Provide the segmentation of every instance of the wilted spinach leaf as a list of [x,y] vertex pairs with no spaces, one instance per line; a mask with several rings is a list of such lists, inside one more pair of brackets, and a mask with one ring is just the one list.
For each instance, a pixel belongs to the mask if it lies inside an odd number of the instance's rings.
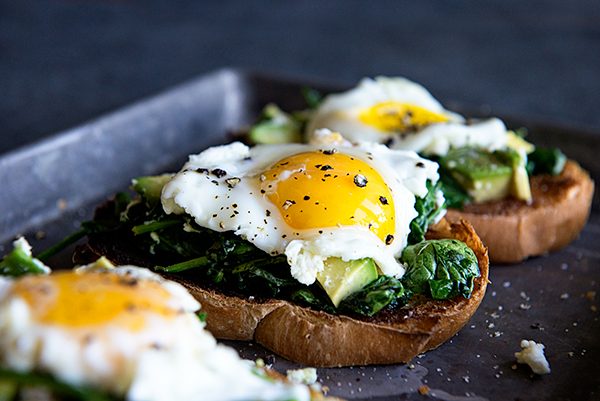
[[0,276],[7,276],[16,277],[31,274],[47,274],[49,270],[41,261],[33,257],[25,246],[19,243],[20,240],[15,242],[15,246],[13,250],[5,256],[0,263]]
[[[230,270],[237,287],[237,289],[250,292],[257,291],[263,296],[267,296],[272,297],[277,295],[283,290],[288,287],[297,286],[299,283],[289,275],[285,256],[272,257],[265,255],[268,257],[245,262],[237,266]],[[269,269],[273,266],[279,266],[279,269]],[[284,276],[280,275],[285,272]]]
[[408,244],[415,244],[423,240],[428,227],[445,208],[445,204],[438,206],[437,203],[437,192],[440,188],[441,184],[439,181],[434,186],[429,179],[426,184],[428,189],[428,192],[425,197],[416,199],[415,204],[415,209],[418,213],[418,216],[413,219],[410,224],[410,233],[408,239]]
[[532,153],[528,155],[527,167],[527,171],[530,176],[532,175],[547,174],[557,175],[561,173],[566,162],[566,156],[557,148],[545,148],[537,147]]
[[466,203],[470,203],[471,198],[468,194],[452,176],[445,169],[441,168],[439,170],[440,178],[439,183],[446,202],[446,208],[462,209]]
[[320,310],[330,313],[337,313],[335,308],[329,299],[325,294],[321,294],[322,290],[319,291],[312,286],[298,289],[290,295],[290,299],[298,304],[312,307],[313,309]]
[[386,307],[402,306],[407,302],[411,294],[403,285],[401,281],[393,277],[387,276],[381,276],[369,284],[361,290],[345,298],[339,305],[339,309],[343,311],[368,316],[372,316],[381,310]]
[[473,287],[474,279],[479,276],[479,268],[477,259],[473,251],[465,243],[452,239],[444,239],[442,240],[430,240],[409,246],[402,252],[402,262],[407,265],[407,270],[402,279],[403,284],[411,291],[415,293],[430,296],[434,299],[448,299],[460,295],[466,298],[470,297]]
[[315,109],[322,103],[323,99],[323,95],[317,90],[313,88],[307,87],[303,87],[301,90],[302,95],[309,109]]
[[[64,382],[59,381],[53,377],[46,374],[29,372],[25,373],[0,368],[0,382],[3,386],[2,388],[7,394],[0,393],[2,396],[7,395],[3,399],[11,399],[18,394],[20,388],[43,388],[48,390],[52,395],[49,399],[65,399],[77,401],[117,401],[121,399],[97,390],[81,386],[73,386]],[[20,399],[19,396],[14,399]]]

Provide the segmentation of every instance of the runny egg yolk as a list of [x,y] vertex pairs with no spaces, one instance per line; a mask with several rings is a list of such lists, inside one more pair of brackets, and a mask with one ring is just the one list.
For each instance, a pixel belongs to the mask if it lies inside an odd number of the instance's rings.
[[82,328],[107,324],[113,324],[131,331],[141,330],[144,326],[148,314],[158,315],[167,318],[175,315],[179,312],[167,306],[171,295],[158,283],[146,280],[141,281],[129,276],[121,276],[110,273],[90,273],[78,274],[74,272],[58,272],[48,276],[29,276],[15,282],[12,292],[26,302],[32,314],[32,319],[38,323],[73,328]]
[[386,132],[406,132],[413,131],[431,124],[447,122],[449,119],[445,115],[433,112],[425,108],[412,104],[393,101],[380,102],[368,108],[362,110],[359,115],[360,121],[366,124]]
[[394,218],[395,213],[393,196],[389,188],[377,171],[364,161],[352,156],[331,151],[317,151],[302,153],[283,158],[260,176],[261,191],[276,206],[288,225],[298,230],[348,226],[365,226],[387,244],[392,243],[395,226]]

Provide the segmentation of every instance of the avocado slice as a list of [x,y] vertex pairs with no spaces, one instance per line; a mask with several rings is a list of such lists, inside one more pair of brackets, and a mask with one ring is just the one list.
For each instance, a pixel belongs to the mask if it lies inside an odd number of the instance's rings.
[[513,174],[512,167],[505,159],[496,154],[480,149],[468,147],[464,147],[451,150],[447,155],[439,160],[442,167],[448,170],[454,179],[465,189],[475,202],[479,203],[502,198],[510,194],[512,177]]
[[154,204],[160,201],[162,189],[164,186],[173,176],[172,174],[161,174],[163,175],[151,176],[145,176],[136,178],[132,180],[132,186],[133,190],[140,194],[149,204]]
[[468,193],[476,203],[501,199],[512,194],[515,198],[527,201],[531,201],[531,192],[529,184],[529,179],[526,168],[526,156],[512,149],[491,152],[481,149],[465,147],[452,150],[440,160],[440,165],[449,171],[452,176]]
[[283,111],[273,104],[269,104],[264,108],[261,121],[252,127],[248,134],[248,139],[255,144],[274,144],[302,142],[302,135],[300,123],[291,116]]
[[506,146],[510,149],[521,152],[527,154],[534,152],[536,146],[529,142],[528,142],[522,137],[518,135],[513,131],[507,131],[507,142]]
[[522,159],[513,167],[514,170],[511,190],[511,194],[517,199],[523,200],[527,202],[531,202],[532,198],[531,190],[529,180],[529,178],[526,167],[526,162],[524,158],[520,158]]
[[324,261],[325,266],[323,270],[317,274],[317,279],[330,298],[333,304],[337,307],[344,298],[360,290],[373,281],[378,278],[378,270],[376,265],[372,259],[367,258],[349,261],[345,261],[340,258],[330,257]]
[[517,151],[510,148],[505,150],[495,152],[495,154],[504,160],[507,164],[511,166],[513,171],[510,190],[510,194],[517,199],[523,200],[527,202],[530,202],[532,198],[529,181],[529,177],[526,166],[527,162],[527,157],[525,151]]

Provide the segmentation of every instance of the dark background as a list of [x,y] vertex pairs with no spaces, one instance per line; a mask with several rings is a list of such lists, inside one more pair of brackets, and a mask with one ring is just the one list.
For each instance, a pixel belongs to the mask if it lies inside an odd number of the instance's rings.
[[0,153],[80,123],[208,71],[227,66],[348,85],[367,75],[403,75],[423,83],[438,97],[471,105],[487,104],[496,112],[573,125],[600,132],[600,1],[530,1],[514,0],[476,1],[429,0],[412,2],[394,1],[119,1],[29,1],[1,0],[0,9]]

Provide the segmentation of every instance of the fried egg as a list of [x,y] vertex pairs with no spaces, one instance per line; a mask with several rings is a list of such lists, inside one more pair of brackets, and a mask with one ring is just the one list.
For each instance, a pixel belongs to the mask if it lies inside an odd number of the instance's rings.
[[309,399],[308,389],[301,386],[269,381],[257,374],[251,362],[240,359],[234,350],[217,344],[214,338],[203,329],[203,324],[195,314],[199,307],[198,302],[179,284],[165,280],[145,269],[130,266],[109,268],[94,264],[75,271],[62,271],[48,275],[28,276],[17,279],[0,279],[0,366],[22,372],[36,371],[47,373],[71,385],[92,387],[131,401],[180,400],[300,399]]
[[417,215],[414,205],[416,196],[422,197],[427,194],[426,180],[438,181],[437,165],[420,157],[412,151],[392,150],[382,145],[363,142],[351,145],[336,133],[320,130],[311,144],[262,145],[251,148],[239,142],[211,148],[197,155],[192,155],[179,173],[163,187],[162,202],[165,213],[188,213],[198,225],[217,231],[232,231],[271,255],[285,254],[293,277],[303,284],[312,285],[328,257],[338,257],[346,261],[372,257],[383,274],[399,277],[404,273],[404,268],[396,259],[406,245],[410,223]]
[[422,86],[404,78],[379,77],[374,79],[365,78],[354,88],[346,92],[327,96],[315,112],[307,125],[307,135],[316,129],[327,128],[339,132],[350,141],[369,141],[388,144],[390,148],[412,150],[421,154],[444,156],[451,147],[476,146],[492,151],[505,147],[507,142],[507,131],[503,122],[497,118],[468,122],[460,115],[447,110]]

